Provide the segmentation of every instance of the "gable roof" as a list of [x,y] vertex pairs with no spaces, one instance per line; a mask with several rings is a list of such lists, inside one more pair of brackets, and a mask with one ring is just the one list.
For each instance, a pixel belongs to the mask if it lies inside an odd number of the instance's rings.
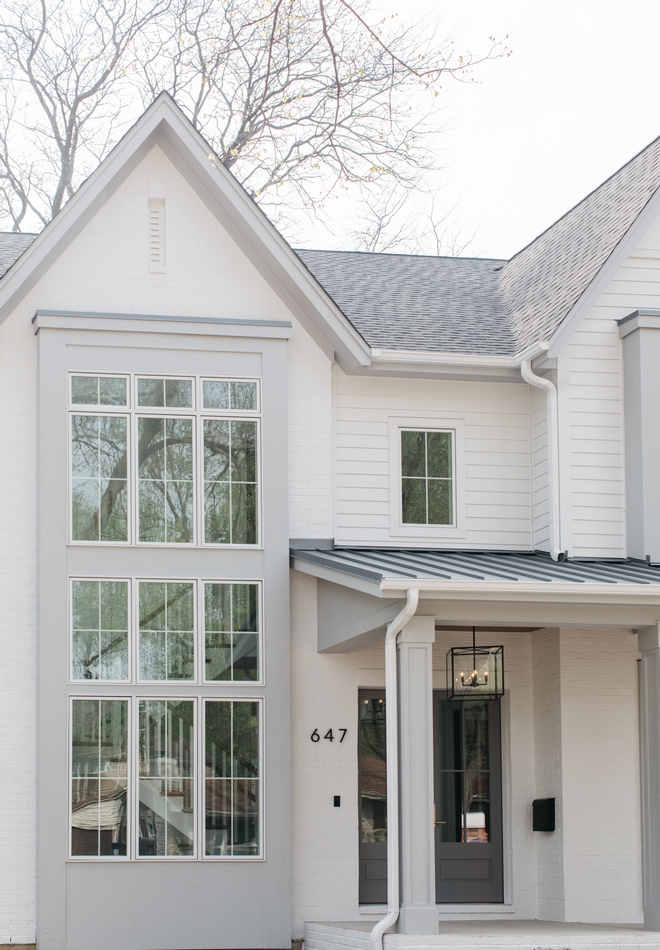
[[[660,137],[656,139],[509,261],[380,253],[292,249],[227,169],[219,163],[211,173],[207,144],[168,95],[163,92],[40,235],[0,233],[0,320],[73,238],[151,146],[158,142],[227,228],[265,278],[330,356],[334,354],[344,371],[360,371],[371,364],[370,348],[392,351],[499,358],[511,361],[535,345],[558,338],[611,275],[649,212],[655,210],[654,195],[660,197]],[[44,245],[44,251],[32,261],[32,252]]]

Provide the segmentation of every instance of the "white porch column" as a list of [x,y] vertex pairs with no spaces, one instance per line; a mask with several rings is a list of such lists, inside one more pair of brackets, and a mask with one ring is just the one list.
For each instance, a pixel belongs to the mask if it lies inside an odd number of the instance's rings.
[[660,623],[651,627],[641,628],[638,632],[638,646],[642,655],[640,674],[641,780],[642,802],[643,883],[644,893],[644,926],[646,930],[660,931]]
[[401,902],[399,932],[409,934],[438,933],[438,916],[435,901],[435,865],[433,819],[433,726],[432,649],[435,638],[435,617],[414,616],[398,637],[400,690],[399,702],[400,744],[400,788]]

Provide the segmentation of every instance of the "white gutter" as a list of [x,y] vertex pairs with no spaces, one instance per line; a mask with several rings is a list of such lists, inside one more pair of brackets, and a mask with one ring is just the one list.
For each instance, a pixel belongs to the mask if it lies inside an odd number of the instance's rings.
[[410,587],[406,592],[406,604],[396,617],[388,625],[385,640],[386,718],[386,771],[387,793],[387,867],[388,889],[388,913],[372,929],[370,938],[372,950],[382,950],[384,933],[398,920],[400,904],[399,859],[399,828],[398,707],[397,644],[397,636],[415,613],[419,598],[419,589]]
[[498,356],[462,354],[418,350],[412,351],[371,348],[370,353],[372,363],[419,364],[427,364],[435,366],[468,366],[476,368],[499,368],[518,369],[522,360],[533,359],[540,355],[547,350],[548,345],[535,343],[513,356]]
[[558,436],[558,414],[557,391],[556,387],[552,381],[535,374],[532,369],[532,359],[528,358],[521,361],[520,366],[521,375],[527,383],[544,391],[546,395],[547,427],[548,459],[550,550],[550,554],[553,560],[558,561],[563,559],[564,553],[561,546],[560,514],[559,465]]

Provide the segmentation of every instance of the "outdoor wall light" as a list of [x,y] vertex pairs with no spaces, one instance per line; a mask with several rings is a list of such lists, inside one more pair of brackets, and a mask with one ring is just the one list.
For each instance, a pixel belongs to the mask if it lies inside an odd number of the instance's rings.
[[500,698],[504,693],[503,646],[476,646],[476,628],[473,626],[473,640],[472,647],[454,647],[447,653],[447,699],[472,700],[492,700]]

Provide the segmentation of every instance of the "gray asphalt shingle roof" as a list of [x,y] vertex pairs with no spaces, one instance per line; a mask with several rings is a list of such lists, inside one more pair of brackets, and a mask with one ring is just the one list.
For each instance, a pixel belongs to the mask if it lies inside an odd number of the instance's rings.
[[13,264],[30,245],[38,235],[32,233],[0,232],[0,277],[2,277]]
[[507,305],[498,282],[504,260],[437,257],[359,252],[339,252],[295,249],[297,254],[370,346],[398,350],[423,350],[436,352],[515,355],[516,347]]
[[[659,137],[509,261],[323,250],[297,250],[298,256],[347,318],[371,347],[404,351],[427,351],[457,354],[514,356],[531,344],[547,339],[556,331],[660,186],[660,141]],[[0,278],[36,238],[35,234],[0,233]]]

